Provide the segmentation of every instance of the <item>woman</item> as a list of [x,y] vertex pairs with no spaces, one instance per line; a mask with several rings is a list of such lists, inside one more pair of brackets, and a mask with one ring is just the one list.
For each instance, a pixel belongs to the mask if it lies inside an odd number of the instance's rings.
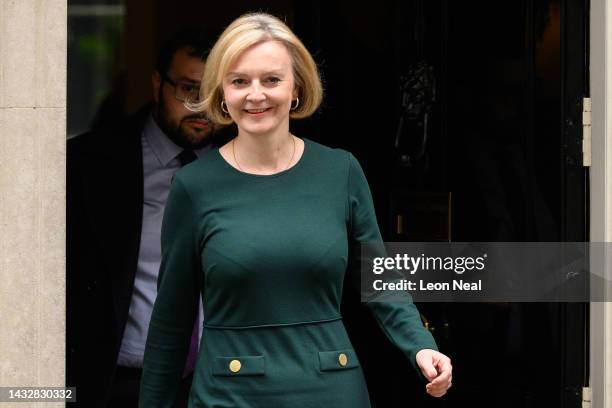
[[[159,290],[149,330],[141,390],[141,407],[170,407],[181,376],[195,316],[198,296],[202,294],[205,321],[190,397],[191,407],[370,407],[362,370],[345,331],[339,311],[343,281],[348,261],[348,249],[351,242],[381,241],[368,185],[359,164],[351,154],[296,137],[289,132],[289,119],[312,115],[322,100],[322,89],[315,64],[310,54],[285,24],[270,15],[259,13],[241,16],[226,29],[209,54],[203,78],[202,103],[194,108],[206,110],[211,119],[220,124],[236,123],[239,132],[232,141],[185,168],[176,175],[167,204],[162,231],[163,258],[159,279]],[[424,329],[413,303],[377,303],[367,304],[385,332],[429,381],[425,390],[433,396],[442,396],[451,384],[451,361],[437,350],[432,336]]]

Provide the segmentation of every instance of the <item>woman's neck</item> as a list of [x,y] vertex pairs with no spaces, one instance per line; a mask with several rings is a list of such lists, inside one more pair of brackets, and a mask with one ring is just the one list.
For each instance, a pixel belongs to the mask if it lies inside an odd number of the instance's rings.
[[239,132],[238,136],[234,139],[232,147],[234,158],[240,168],[244,171],[270,172],[273,173],[285,170],[290,166],[295,154],[295,143],[294,136],[290,134],[288,127],[283,127],[277,131],[266,134],[250,134],[246,132]]

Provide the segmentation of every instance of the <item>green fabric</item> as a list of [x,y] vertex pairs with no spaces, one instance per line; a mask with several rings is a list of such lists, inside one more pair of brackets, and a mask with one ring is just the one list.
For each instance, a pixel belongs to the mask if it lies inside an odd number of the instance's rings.
[[[342,322],[339,309],[345,274],[357,274],[349,278],[359,281],[358,270],[348,269],[350,242],[380,242],[381,238],[367,181],[357,160],[347,151],[329,148],[305,139],[305,150],[299,162],[289,170],[270,176],[251,175],[234,170],[215,149],[176,174],[167,203],[162,230],[162,256],[158,293],[149,328],[140,397],[140,407],[171,407],[182,373],[196,312],[195,303],[201,291],[204,307],[204,326],[190,399],[190,407],[370,407],[362,371]],[[368,307],[387,336],[415,364],[415,353],[424,348],[436,349],[435,340],[423,327],[417,310],[411,302],[399,303],[369,303]],[[234,375],[226,365],[234,359],[241,361],[242,369]],[[340,352],[348,355],[348,364],[342,368],[335,366]]]
[[[212,374],[218,376],[230,376],[253,375],[261,375],[265,374],[265,360],[264,356],[233,356],[231,357],[217,357],[211,362],[213,363],[212,370]],[[236,373],[230,369],[230,363],[235,360],[239,360],[241,364],[240,370]]]
[[[326,371],[341,370],[345,369],[358,367],[359,365],[357,357],[355,353],[352,349],[344,349],[346,350],[328,351],[323,351],[319,352],[320,371]],[[339,358],[340,354],[344,354],[347,358],[346,364],[344,366],[339,363]]]

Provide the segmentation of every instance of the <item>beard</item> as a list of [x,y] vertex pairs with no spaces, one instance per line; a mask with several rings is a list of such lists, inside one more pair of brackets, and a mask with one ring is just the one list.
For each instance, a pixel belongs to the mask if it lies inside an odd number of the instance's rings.
[[207,120],[205,113],[196,113],[182,117],[178,120],[172,118],[163,99],[163,95],[160,95],[155,114],[158,125],[168,138],[178,146],[187,149],[193,150],[201,148],[208,144],[210,139],[209,137],[213,130],[212,123],[209,122],[209,127],[202,129],[190,127],[187,121],[197,119],[203,119]]

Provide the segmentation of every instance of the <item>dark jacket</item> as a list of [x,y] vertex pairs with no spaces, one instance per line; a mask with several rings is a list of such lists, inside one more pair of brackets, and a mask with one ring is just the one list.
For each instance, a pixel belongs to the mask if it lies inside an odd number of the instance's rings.
[[[144,126],[153,105],[149,104],[116,126],[97,130],[69,139],[67,146],[67,218],[66,311],[66,386],[76,386],[77,403],[69,406],[105,407],[110,393],[120,346],[128,316],[137,266],[141,235],[144,187],[141,137]],[[211,145],[216,146],[226,143],[234,130],[230,127],[211,135]]]
[[69,139],[67,147],[67,199],[66,354],[67,386],[76,386],[77,403],[70,406],[105,407],[115,369],[117,357],[127,318],[137,265],[141,231],[143,199],[143,177],[141,135],[144,124],[150,111],[148,106],[118,126],[95,131]]

